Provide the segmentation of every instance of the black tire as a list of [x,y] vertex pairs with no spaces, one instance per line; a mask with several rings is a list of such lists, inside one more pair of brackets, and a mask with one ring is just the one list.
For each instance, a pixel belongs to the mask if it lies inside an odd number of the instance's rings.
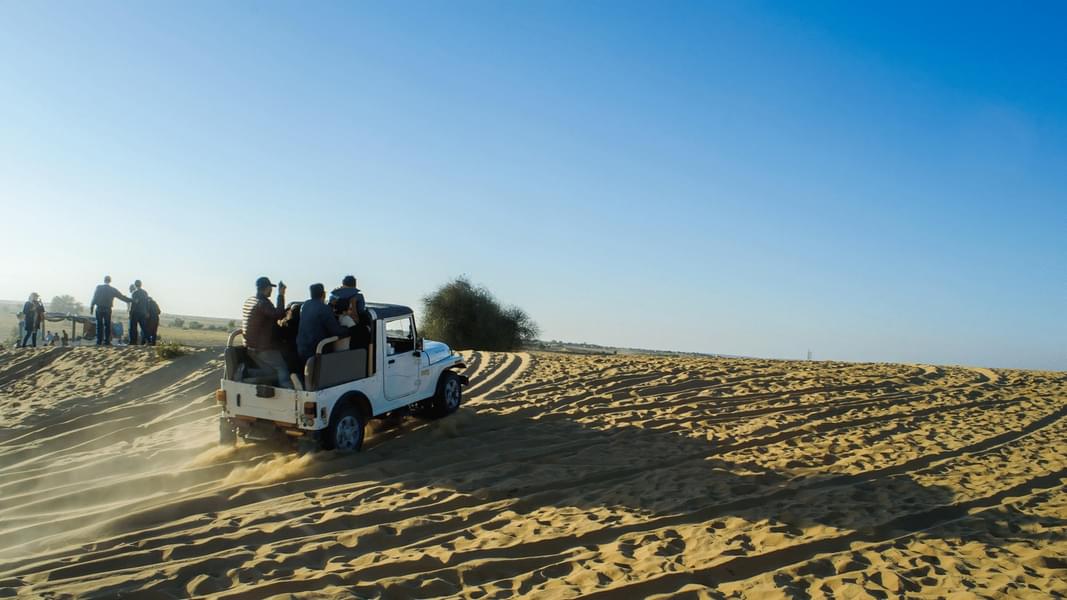
[[232,423],[226,417],[219,417],[219,444],[223,446],[235,446],[237,443],[237,433]]
[[445,371],[440,378],[435,395],[432,400],[428,416],[435,419],[447,416],[455,412],[462,402],[462,383],[458,376],[452,371]]
[[360,450],[365,437],[365,420],[358,410],[346,403],[334,409],[329,425],[322,435],[322,447],[327,450],[336,450],[340,452],[356,452]]

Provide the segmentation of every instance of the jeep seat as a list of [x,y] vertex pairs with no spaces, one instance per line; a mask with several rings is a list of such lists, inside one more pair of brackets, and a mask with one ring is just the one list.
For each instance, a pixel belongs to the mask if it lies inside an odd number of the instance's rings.
[[229,380],[234,380],[240,364],[247,363],[248,359],[246,347],[241,346],[230,346],[225,349],[224,359],[225,363],[224,370],[224,379]]
[[349,382],[359,380],[367,377],[367,349],[360,348],[325,354],[318,354],[308,359],[305,365],[305,389],[311,391],[323,389]]
[[[252,375],[260,370],[250,358],[245,347],[241,346],[230,346],[225,349],[224,358],[225,362],[224,369],[224,379],[243,383],[264,384],[274,384],[277,380],[277,376],[273,373],[262,375]],[[241,365],[244,365],[243,376],[239,379],[237,378]]]

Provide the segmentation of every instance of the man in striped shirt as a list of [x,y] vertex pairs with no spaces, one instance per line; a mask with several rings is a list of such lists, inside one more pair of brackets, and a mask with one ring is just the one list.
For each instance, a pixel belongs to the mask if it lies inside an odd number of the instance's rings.
[[278,333],[278,321],[285,316],[285,284],[279,281],[277,301],[274,305],[269,298],[275,285],[266,277],[259,277],[256,282],[257,294],[245,301],[243,308],[245,344],[249,358],[260,368],[260,372],[265,374],[276,373],[279,387],[292,388],[289,369],[281,350]]

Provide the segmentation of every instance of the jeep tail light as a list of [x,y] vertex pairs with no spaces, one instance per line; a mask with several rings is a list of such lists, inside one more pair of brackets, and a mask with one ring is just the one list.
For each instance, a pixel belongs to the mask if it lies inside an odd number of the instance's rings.
[[304,402],[304,414],[309,416],[314,419],[317,411],[317,407],[316,402]]
[[215,397],[218,404],[226,404],[226,391],[222,389],[218,389],[215,393]]

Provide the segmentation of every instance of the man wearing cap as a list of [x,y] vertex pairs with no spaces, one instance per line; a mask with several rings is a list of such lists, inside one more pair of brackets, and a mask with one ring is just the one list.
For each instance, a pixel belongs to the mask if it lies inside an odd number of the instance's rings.
[[[285,286],[282,281],[276,286],[266,277],[261,277],[256,280],[257,294],[245,301],[243,308],[245,345],[249,356],[261,369],[273,371],[277,374],[279,387],[292,388],[289,369],[279,346],[276,332],[277,322],[285,316]],[[277,303],[272,305],[270,295],[274,287],[278,288]]]
[[324,285],[319,282],[310,286],[310,300],[301,304],[300,321],[297,342],[298,354],[302,363],[315,354],[317,345],[324,339],[331,336],[342,336],[346,335],[330,307],[325,304],[325,292]]
[[90,316],[95,312],[96,318],[96,345],[111,345],[112,323],[111,319],[113,302],[117,298],[127,303],[131,302],[130,298],[123,295],[115,288],[110,285],[111,277],[106,275],[102,284],[96,287],[90,306]]

